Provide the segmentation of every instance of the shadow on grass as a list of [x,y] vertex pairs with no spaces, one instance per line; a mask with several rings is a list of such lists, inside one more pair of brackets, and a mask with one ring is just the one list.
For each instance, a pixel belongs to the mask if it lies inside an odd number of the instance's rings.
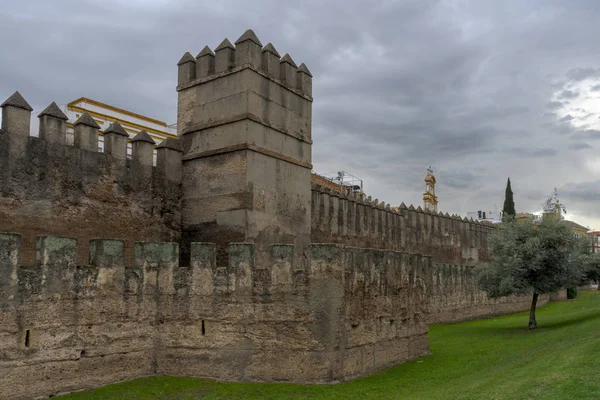
[[555,321],[556,322],[551,322],[544,324],[544,327],[551,328],[559,328],[576,324],[578,324],[599,318],[600,318],[600,310],[595,310],[594,312],[586,313],[577,317]]
[[577,313],[577,315],[571,318],[555,320],[544,322],[544,318],[537,317],[538,328],[530,331],[527,327],[528,319],[528,315],[524,316],[523,323],[518,325],[511,323],[511,326],[490,326],[480,325],[469,327],[469,330],[478,331],[484,331],[490,334],[520,333],[525,332],[531,332],[531,333],[547,331],[551,329],[560,329],[566,327],[583,323],[600,318],[600,309],[595,311],[587,313]]

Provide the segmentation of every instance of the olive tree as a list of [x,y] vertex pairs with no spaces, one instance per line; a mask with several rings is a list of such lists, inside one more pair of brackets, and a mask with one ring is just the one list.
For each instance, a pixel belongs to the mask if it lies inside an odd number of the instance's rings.
[[538,299],[541,294],[551,293],[566,287],[578,286],[586,276],[589,262],[589,247],[586,240],[576,239],[568,225],[556,218],[544,218],[538,223],[509,220],[502,223],[489,239],[490,251],[493,262],[478,267],[478,277],[480,286],[492,299],[513,294],[532,294],[529,322],[529,328],[534,330],[537,326],[535,312]]

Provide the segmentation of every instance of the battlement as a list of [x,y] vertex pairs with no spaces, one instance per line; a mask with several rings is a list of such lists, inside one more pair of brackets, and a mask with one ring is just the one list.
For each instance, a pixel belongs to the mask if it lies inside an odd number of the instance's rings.
[[35,265],[23,266],[20,261],[23,254],[20,235],[12,233],[0,233],[0,277],[8,277],[0,282],[0,302],[15,302],[19,304],[29,301],[45,301],[107,297],[118,295],[136,294],[144,292],[150,294],[157,288],[167,293],[173,293],[173,282],[172,275],[174,267],[178,266],[178,245],[174,243],[153,243],[141,242],[135,243],[135,263],[126,267],[124,241],[108,239],[93,239],[89,241],[89,263],[82,265],[77,262],[78,240],[74,238],[54,236],[36,236]]
[[[24,236],[24,246],[30,250],[24,258],[24,264],[33,265],[32,249],[35,245],[35,236],[41,233],[74,236],[83,241],[109,233],[128,240],[126,246],[132,246],[134,240],[177,240],[180,236],[180,206],[181,200],[182,150],[178,139],[167,139],[157,147],[157,167],[152,166],[154,143],[143,131],[133,138],[133,153],[131,161],[126,158],[127,134],[117,121],[104,131],[105,152],[98,152],[99,126],[86,112],[76,121],[74,147],[65,144],[67,118],[54,102],[39,114],[39,137],[30,136],[31,108],[18,91],[2,103],[2,128],[0,136],[0,224],[3,230],[11,230]],[[78,252],[78,260],[81,265],[87,260],[87,250]]]
[[[11,146],[20,153],[9,152],[1,155],[8,157],[26,156],[29,151],[43,151],[50,156],[64,156],[69,163],[93,156],[87,153],[98,153],[99,126],[89,114],[84,112],[74,124],[74,147],[66,146],[67,117],[54,101],[39,114],[39,138],[30,137],[29,127],[32,109],[18,91],[2,103],[2,131],[7,149]],[[132,163],[126,167],[118,163],[124,163],[127,158],[127,142],[129,135],[116,120],[103,133],[105,142],[104,151],[106,163],[115,164],[115,169],[120,169],[119,174],[128,173],[132,175],[138,174],[147,177],[151,175],[153,168],[152,158],[155,143],[144,130],[132,139],[133,145]],[[181,170],[181,160],[182,148],[178,140],[171,138],[157,147],[157,173],[176,183],[181,183],[181,174],[172,174],[172,168]],[[28,154],[30,158],[40,157],[39,153]],[[79,166],[71,164],[74,169]]]
[[289,54],[280,55],[271,42],[264,46],[252,30],[248,29],[235,43],[235,47],[226,37],[213,51],[206,45],[195,58],[189,51],[185,53],[178,63],[178,90],[195,85],[246,69],[251,69],[296,93],[312,100],[312,75],[304,63],[297,65]]
[[[249,243],[230,243],[227,249],[228,256],[225,263],[217,263],[215,243],[192,243],[189,267],[179,267],[179,243],[136,242],[134,246],[134,264],[126,265],[124,241],[111,239],[93,239],[89,241],[89,264],[79,265],[77,261],[78,239],[55,236],[36,236],[35,266],[21,266],[22,248],[20,235],[12,233],[0,233],[0,296],[0,301],[36,301],[73,298],[88,298],[100,295],[131,295],[136,296],[177,295],[185,285],[185,293],[189,295],[211,296],[216,295],[234,295],[241,296],[262,295],[287,289],[291,291],[293,283],[294,245],[272,245],[270,266],[273,270],[267,270],[265,265],[256,265],[254,245]],[[265,272],[271,276],[266,277],[260,271]]]
[[402,203],[397,210],[391,209],[389,205],[357,192],[348,191],[344,193],[333,191],[314,182],[311,186],[312,219],[311,241],[332,242],[401,251],[418,252],[435,257],[433,262],[464,264],[474,265],[488,259],[487,237],[495,228],[489,224],[484,224],[455,215],[434,212]]
[[[246,121],[251,121],[258,125],[253,130],[272,130],[274,138],[276,132],[306,143],[311,144],[312,75],[304,63],[298,66],[288,53],[281,57],[271,42],[263,47],[261,42],[252,30],[247,30],[233,45],[226,39],[213,51],[207,46],[194,58],[189,52],[185,53],[178,65],[178,133],[183,135],[194,132],[212,130],[218,128],[221,134]],[[196,146],[201,146],[203,151],[217,150],[184,140],[185,153],[196,153]],[[294,154],[285,154],[287,145],[283,142],[268,150],[286,155],[290,159],[295,159]],[[257,147],[263,147],[266,143],[256,140]],[[222,145],[225,141],[216,144]]]
[[[262,265],[256,257],[255,245],[250,243],[230,243],[227,247],[227,258],[217,259],[217,249],[215,243],[191,243],[190,266],[179,266],[179,244],[172,242],[135,242],[133,264],[126,263],[124,240],[111,239],[93,239],[89,241],[89,262],[84,265],[77,263],[78,247],[82,245],[76,238],[42,235],[36,237],[35,264],[27,267],[20,264],[23,254],[21,234],[0,232],[0,298],[0,302],[22,302],[118,295],[187,295],[210,296],[262,297],[278,293],[305,294],[312,284],[334,280],[344,287],[344,282],[364,268],[363,261],[368,258],[382,270],[377,272],[369,270],[369,274],[386,274],[389,267],[398,278],[410,266],[417,268],[424,277],[431,257],[385,250],[359,248],[335,244],[311,244],[306,255],[311,261],[308,265],[301,265],[296,259],[293,244],[275,244],[270,246],[268,263]],[[387,281],[383,286],[379,284],[375,289],[382,294],[393,287],[387,285],[401,285],[402,280]],[[325,296],[336,296],[333,292]],[[373,283],[372,277],[366,284]]]

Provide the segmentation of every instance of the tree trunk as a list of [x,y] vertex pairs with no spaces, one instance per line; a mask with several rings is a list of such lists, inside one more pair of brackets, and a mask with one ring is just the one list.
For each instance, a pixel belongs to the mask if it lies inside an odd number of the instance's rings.
[[537,301],[539,294],[536,292],[534,292],[530,309],[530,313],[529,324],[528,328],[531,329],[536,329],[537,327],[536,317],[535,314]]

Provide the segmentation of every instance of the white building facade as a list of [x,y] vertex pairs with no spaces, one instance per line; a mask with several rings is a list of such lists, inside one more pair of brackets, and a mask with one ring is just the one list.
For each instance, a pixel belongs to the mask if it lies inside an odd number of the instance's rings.
[[485,211],[481,210],[473,212],[467,212],[467,219],[473,218],[471,219],[481,222],[490,222],[494,224],[498,224],[502,222],[501,211],[500,213],[495,206],[494,210],[487,210]]

